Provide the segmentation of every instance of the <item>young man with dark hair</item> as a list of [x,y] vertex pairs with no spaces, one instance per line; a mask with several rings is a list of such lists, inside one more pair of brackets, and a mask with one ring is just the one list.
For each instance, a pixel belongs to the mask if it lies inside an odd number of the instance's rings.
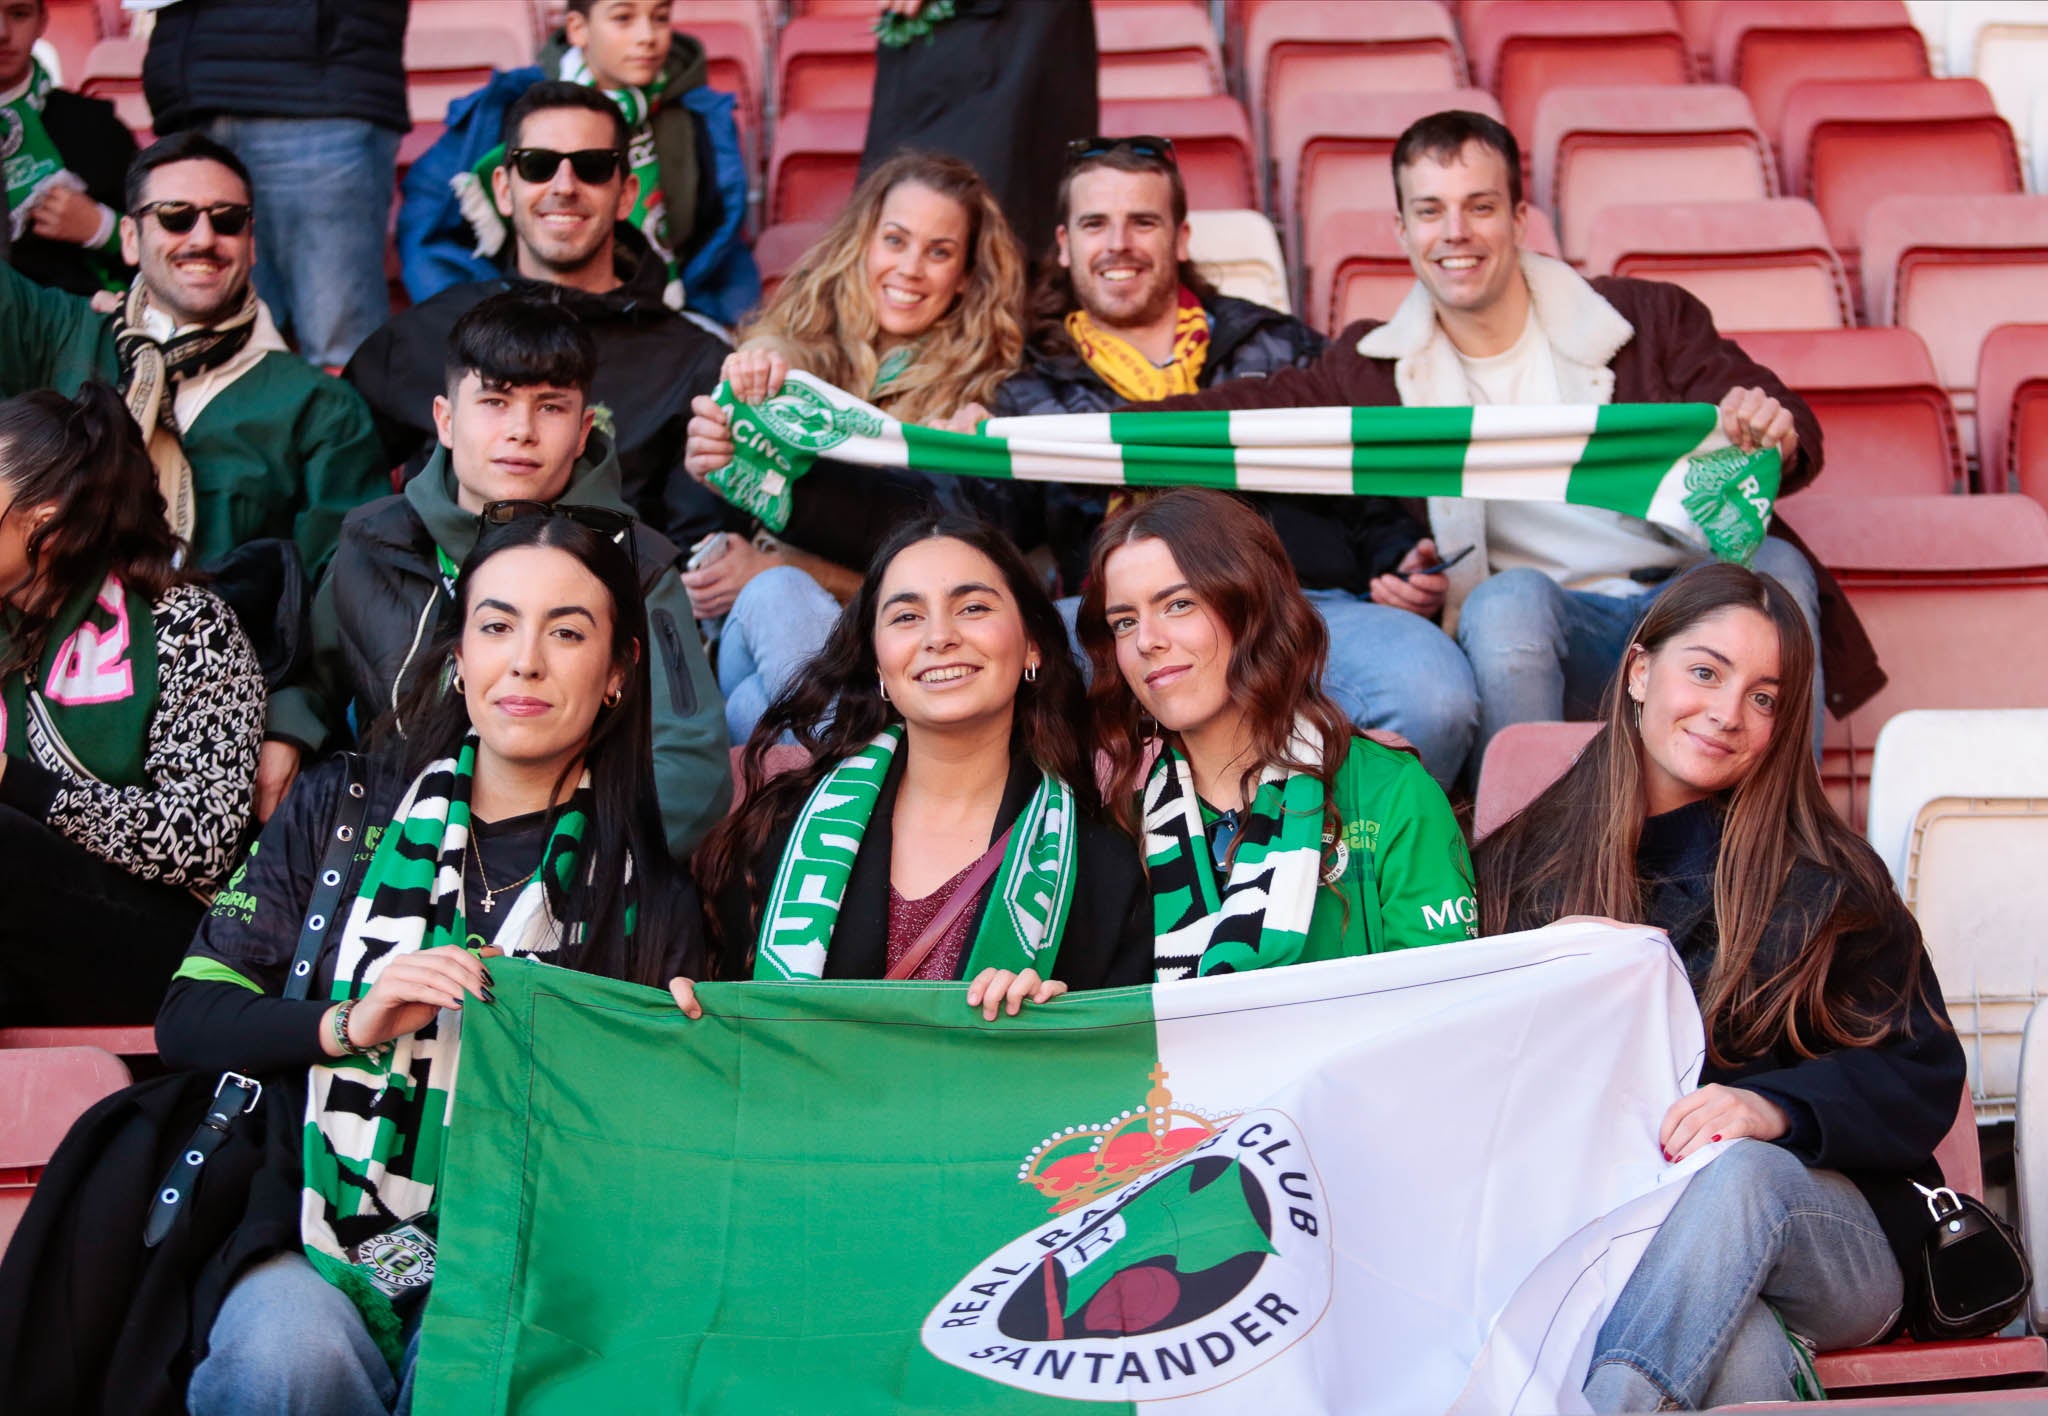
[[0,0],[0,120],[5,126],[5,185],[12,240],[9,262],[37,283],[82,295],[126,287],[132,274],[122,261],[119,231],[123,175],[136,153],[135,141],[109,103],[56,87],[32,50],[48,26],[47,0]]
[[[490,503],[517,500],[630,515],[620,491],[618,463],[587,399],[598,356],[590,332],[560,305],[514,292],[489,296],[455,320],[444,349],[443,392],[432,400],[439,445],[405,492],[365,505],[346,519],[335,559],[314,597],[311,665],[299,681],[274,694],[258,780],[258,814],[267,819],[309,752],[363,731],[395,706],[413,675],[442,668],[419,659],[451,601],[457,570],[476,542],[480,515]],[[643,646],[653,691],[655,776],[668,844],[680,860],[723,814],[731,793],[723,705],[697,636],[674,545],[653,528],[635,523],[629,530],[647,600],[652,644]]]
[[538,82],[561,79],[601,95],[616,108],[629,131],[621,146],[635,184],[619,219],[641,235],[664,269],[663,297],[673,309],[690,308],[726,325],[737,323],[760,298],[759,275],[743,235],[748,188],[731,95],[708,88],[706,52],[698,41],[671,28],[671,0],[569,0],[562,29],[544,44],[536,66],[495,74],[485,87],[450,106],[448,129],[406,174],[396,232],[403,279],[413,301],[421,302],[457,283],[490,279],[508,240],[508,212],[491,198],[511,140],[507,121],[512,104]]
[[[1288,314],[1216,293],[1189,260],[1186,192],[1169,143],[1151,137],[1081,143],[1058,189],[1057,257],[1033,294],[1034,321],[1024,369],[1002,387],[995,412],[1004,415],[1092,412],[1263,377],[1310,363],[1323,349],[1322,337]],[[1329,624],[1332,649],[1323,685],[1361,728],[1391,729],[1409,739],[1438,780],[1449,782],[1468,751],[1475,725],[1474,694],[1464,657],[1432,625],[1372,600],[1375,584],[1426,562],[1403,560],[1413,543],[1405,513],[1385,499],[1258,495],[1248,497],[1276,527],[1308,592]],[[967,490],[1001,514],[1005,502],[1021,545],[1048,544],[1060,569],[1070,614],[1088,563],[1090,541],[1111,503],[1108,491],[1077,485],[1017,483]]]
[[138,155],[127,172],[120,232],[124,258],[140,270],[112,314],[98,314],[86,298],[36,285],[13,269],[0,269],[0,397],[49,385],[70,396],[89,378],[113,383],[122,391],[150,449],[173,530],[189,541],[193,560],[203,565],[255,538],[294,539],[308,575],[316,575],[331,554],[343,515],[389,487],[369,414],[356,392],[291,355],[250,283],[256,228],[247,170],[234,154],[197,132],[184,132],[158,141]]
[[[1774,447],[1784,459],[1780,496],[1808,486],[1821,470],[1820,427],[1805,404],[1715,328],[1707,308],[1678,285],[1617,277],[1582,278],[1563,263],[1525,249],[1519,146],[1506,127],[1485,115],[1452,109],[1422,118],[1400,137],[1393,152],[1398,234],[1418,279],[1393,317],[1346,328],[1311,366],[1156,404],[1167,409],[1581,404],[1689,402],[1719,405],[1722,432],[1743,448]],[[1596,507],[1430,497],[1427,528],[1411,525],[1404,563],[1474,549],[1448,574],[1408,576],[1381,601],[1425,618],[1441,615],[1468,658],[1479,698],[1480,730],[1469,765],[1473,772],[1494,734],[1514,722],[1591,717],[1649,597],[1677,572],[1708,554],[1646,521]],[[1780,517],[1754,564],[1786,585],[1817,632],[1834,712],[1847,712],[1882,686],[1883,677],[1847,603],[1833,597],[1824,622],[1820,608],[1826,577],[1788,534]]]
[[460,316],[486,298],[510,290],[555,302],[582,321],[597,345],[598,364],[591,394],[617,452],[626,500],[640,518],[686,546],[723,525],[718,499],[681,469],[691,398],[715,390],[727,344],[662,303],[666,266],[626,218],[639,182],[626,166],[627,126],[613,101],[586,85],[548,80],[530,86],[509,110],[506,131],[511,159],[495,171],[493,199],[516,233],[507,273],[457,285],[395,316],[363,345],[344,373],[371,406],[389,463],[420,466],[436,443],[433,404],[449,331]]

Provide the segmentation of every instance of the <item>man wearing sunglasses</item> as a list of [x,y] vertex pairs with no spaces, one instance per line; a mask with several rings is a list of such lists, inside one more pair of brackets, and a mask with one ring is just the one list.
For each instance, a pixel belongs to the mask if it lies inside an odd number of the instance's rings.
[[686,546],[723,525],[720,502],[681,469],[691,398],[715,390],[727,343],[662,303],[667,266],[628,218],[639,182],[626,163],[627,127],[614,102],[588,86],[549,80],[529,86],[507,115],[508,160],[494,175],[493,200],[514,231],[507,270],[487,280],[464,281],[395,316],[360,347],[344,374],[371,405],[389,462],[417,469],[437,445],[433,403],[441,388],[448,333],[461,315],[491,295],[513,289],[558,303],[581,320],[596,342],[599,363],[591,392],[616,446],[626,500],[640,518]]
[[[1024,367],[998,393],[996,412],[1006,415],[1100,412],[1133,402],[1195,392],[1310,364],[1324,346],[1320,336],[1289,314],[1217,293],[1190,261],[1185,189],[1168,139],[1141,137],[1089,138],[1071,145],[1057,204],[1056,256],[1032,305],[1040,319],[1028,339]],[[1323,685],[1361,728],[1394,730],[1415,745],[1440,783],[1452,779],[1470,746],[1475,717],[1470,672],[1461,653],[1432,624],[1365,599],[1372,577],[1393,568],[1413,538],[1398,538],[1407,518],[1385,500],[1261,495],[1250,498],[1278,530],[1305,588],[1330,625],[1332,654]],[[1072,616],[1093,537],[1111,502],[1105,489],[1019,481],[968,489],[1000,517],[1012,520],[1020,544],[1047,543],[1060,568]]]
[[383,497],[348,517],[334,561],[314,597],[310,665],[298,680],[274,694],[257,780],[257,813],[267,820],[308,753],[365,731],[396,704],[415,673],[438,671],[419,662],[452,598],[457,570],[476,542],[481,514],[504,519],[556,510],[604,533],[629,536],[646,594],[651,644],[644,646],[652,688],[654,769],[665,834],[680,860],[724,813],[731,793],[723,703],[702,649],[679,576],[677,548],[656,530],[633,521],[620,492],[618,463],[587,399],[599,354],[588,329],[557,303],[510,291],[489,296],[456,319],[444,349],[443,393],[432,401],[438,441],[434,455],[400,495]]
[[139,154],[128,171],[120,233],[124,257],[140,271],[112,314],[100,314],[84,298],[35,285],[11,269],[0,269],[0,397],[49,385],[70,396],[88,378],[117,385],[144,435],[174,530],[189,542],[193,561],[203,565],[261,538],[291,538],[310,576],[327,562],[345,513],[389,487],[369,412],[354,391],[290,353],[250,283],[255,231],[247,171],[235,155],[199,133],[185,132],[160,140]]

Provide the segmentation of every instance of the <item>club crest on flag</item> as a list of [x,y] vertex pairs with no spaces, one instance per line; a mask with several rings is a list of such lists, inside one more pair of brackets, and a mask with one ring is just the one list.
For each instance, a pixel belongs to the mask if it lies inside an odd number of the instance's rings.
[[1730,446],[1686,457],[1683,504],[1718,557],[1747,565],[1765,536],[1772,512],[1772,496],[1756,473],[1756,464],[1767,456]]
[[1021,1163],[1018,1179],[1050,1200],[1051,1218],[977,1264],[935,1307],[923,1325],[923,1345],[940,1360],[1011,1386],[1072,1399],[1114,1401],[1161,1399],[1217,1388],[1265,1363],[1308,1333],[1328,1306],[1331,1289],[1330,1227],[1321,1184],[1305,1139],[1291,1117],[1272,1109],[1215,1117],[1175,1102],[1157,1065],[1144,1104],[1101,1124],[1064,1127],[1033,1148]]

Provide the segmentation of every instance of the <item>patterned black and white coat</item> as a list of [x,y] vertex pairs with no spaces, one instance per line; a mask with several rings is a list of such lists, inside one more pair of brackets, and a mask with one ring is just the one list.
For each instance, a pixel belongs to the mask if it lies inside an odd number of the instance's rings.
[[158,656],[159,702],[147,733],[144,786],[119,788],[91,778],[33,716],[27,722],[28,757],[11,757],[0,779],[0,801],[44,823],[94,856],[139,878],[210,895],[232,867],[248,823],[267,700],[265,683],[255,654],[229,607],[207,589],[176,585],[151,606]]

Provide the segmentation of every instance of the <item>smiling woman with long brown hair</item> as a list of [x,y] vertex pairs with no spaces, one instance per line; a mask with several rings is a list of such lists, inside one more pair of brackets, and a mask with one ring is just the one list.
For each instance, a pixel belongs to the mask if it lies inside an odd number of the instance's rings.
[[1878,1341],[1898,1319],[1928,1214],[1910,1181],[1940,1184],[1931,1154],[1957,1116],[1965,1065],[1916,926],[1875,854],[1828,805],[1811,753],[1813,642],[1794,600],[1775,580],[1734,565],[1706,565],[1678,577],[1648,608],[1606,696],[1603,727],[1564,776],[1478,848],[1482,918],[1489,933],[1533,928],[1570,914],[1645,922],[1667,932],[1700,1001],[1708,1047],[1699,1087],[1669,1108],[1658,1141],[1673,1162],[1721,1141],[1734,1143],[1690,1182],[1599,1333],[1585,1392],[1597,1411],[1694,1409],[1742,1401],[1792,1399],[1800,1357],[1785,1331],[1818,1350]]

